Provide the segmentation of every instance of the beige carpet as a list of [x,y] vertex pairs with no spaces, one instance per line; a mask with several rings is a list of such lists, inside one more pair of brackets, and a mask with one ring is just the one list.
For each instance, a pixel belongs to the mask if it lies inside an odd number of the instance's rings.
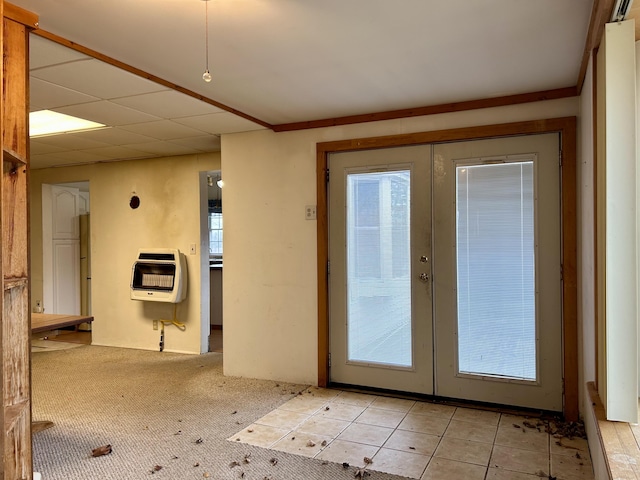
[[[354,479],[355,467],[346,469],[341,465],[227,441],[230,436],[295,396],[306,386],[228,377],[222,376],[222,354],[214,353],[197,356],[92,346],[82,346],[74,349],[38,352],[32,356],[33,419],[54,421],[54,427],[34,435],[34,470],[41,472],[44,480],[99,479],[141,479],[152,475],[159,479],[254,479],[258,480],[317,479]],[[112,446],[112,454],[93,458],[91,449],[108,444]],[[371,479],[401,478],[372,471]]]

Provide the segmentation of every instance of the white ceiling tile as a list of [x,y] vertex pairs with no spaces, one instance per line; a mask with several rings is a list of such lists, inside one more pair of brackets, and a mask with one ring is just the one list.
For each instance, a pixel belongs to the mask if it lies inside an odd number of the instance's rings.
[[110,146],[106,147],[86,150],[87,152],[109,158],[109,159],[113,160],[117,159],[124,160],[142,158],[146,157],[145,153],[140,151],[120,146]]
[[265,127],[228,112],[222,113],[188,117],[174,120],[175,122],[210,133],[221,134],[265,129]]
[[91,102],[99,101],[100,98],[88,95],[54,84],[33,77],[30,82],[30,103],[39,105],[41,109],[52,109],[58,107]]
[[120,127],[110,127],[82,132],[78,132],[78,135],[88,139],[113,145],[119,145],[149,142],[155,142],[156,139],[124,130]]
[[205,152],[215,152],[220,151],[221,148],[220,137],[216,135],[206,135],[204,136],[187,138],[185,139],[176,139],[172,140],[172,143],[182,145],[196,149]]
[[59,165],[68,165],[76,163],[94,163],[99,161],[108,160],[108,158],[104,156],[92,153],[88,153],[85,149],[81,151],[73,151],[67,152],[63,154],[57,154],[56,157],[64,157],[64,162]]
[[54,83],[64,85],[68,88],[90,95],[107,99],[166,90],[168,89],[156,83],[105,63],[98,60],[93,59],[86,61],[69,63],[42,68],[31,72],[31,76]]
[[30,159],[30,166],[32,169],[45,168],[55,166],[63,166],[84,163],[96,163],[96,162],[109,160],[107,157],[85,152],[87,151],[71,151],[63,153],[51,154],[33,155]]
[[31,70],[62,63],[66,63],[81,60],[89,60],[89,57],[81,53],[36,35],[30,35],[30,40],[29,65]]
[[34,139],[30,140],[30,154],[32,158],[34,156],[32,155],[52,154],[66,151],[61,147],[40,142]]
[[99,142],[85,138],[80,133],[73,133],[71,134],[50,135],[48,136],[36,137],[38,142],[43,145],[47,145],[69,150],[79,150],[89,148],[95,148],[107,146],[107,143]]
[[60,164],[64,160],[52,154],[40,154],[38,155],[32,155],[30,158],[30,170],[52,167]]
[[118,126],[144,122],[149,122],[159,120],[159,118],[107,101],[100,101],[55,109],[55,111],[94,121],[110,126]]
[[119,104],[161,117],[170,119],[191,116],[225,112],[223,110],[189,96],[176,91],[163,91],[115,99],[113,101]]
[[182,125],[176,123],[169,120],[162,120],[160,121],[134,124],[121,127],[122,129],[150,137],[160,140],[170,140],[174,139],[201,136],[202,132],[198,130]]
[[148,153],[150,154],[167,156],[172,155],[180,155],[196,153],[201,153],[197,150],[189,147],[168,142],[153,142],[149,143],[125,145],[126,147]]

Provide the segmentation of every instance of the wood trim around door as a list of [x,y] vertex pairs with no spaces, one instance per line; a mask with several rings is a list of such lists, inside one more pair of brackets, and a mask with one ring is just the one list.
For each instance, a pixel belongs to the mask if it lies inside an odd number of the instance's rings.
[[562,261],[563,273],[562,296],[563,340],[564,414],[566,421],[578,421],[578,345],[577,322],[577,253],[576,140],[576,117],[558,118],[435,131],[317,143],[317,216],[318,314],[318,385],[325,388],[329,383],[329,325],[328,302],[328,225],[327,180],[328,154],[338,152],[444,142],[449,142],[558,132],[560,136],[562,170],[561,175]]

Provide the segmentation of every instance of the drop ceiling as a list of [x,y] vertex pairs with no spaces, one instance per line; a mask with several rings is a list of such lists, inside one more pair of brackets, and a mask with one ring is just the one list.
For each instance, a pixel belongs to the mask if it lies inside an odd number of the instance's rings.
[[[93,50],[213,101],[208,103],[123,70],[36,35],[31,34],[31,110],[46,108],[107,124],[107,129],[32,139],[32,168],[219,151],[221,134],[262,129],[274,125],[396,110],[571,87],[577,84],[593,0],[475,0],[455,1],[415,0],[321,0],[113,0],[95,3],[84,0],[15,0],[11,2],[39,15],[40,29]],[[209,65],[214,79],[210,84],[201,80],[205,65],[205,5],[209,11]],[[254,122],[231,112],[238,111],[258,121]]]

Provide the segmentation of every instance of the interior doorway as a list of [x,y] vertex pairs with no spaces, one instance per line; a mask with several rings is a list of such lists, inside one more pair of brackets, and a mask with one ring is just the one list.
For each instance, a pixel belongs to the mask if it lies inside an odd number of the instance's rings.
[[203,196],[205,201],[202,207],[202,237],[203,243],[206,247],[202,249],[204,271],[202,281],[202,298],[208,298],[209,318],[208,333],[208,351],[222,353],[223,349],[223,231],[222,192],[223,184],[221,170],[202,172],[203,190],[207,194]]
[[555,411],[562,411],[562,341],[559,134],[552,134],[337,153],[329,155],[329,278],[330,382]]
[[[39,306],[37,301],[35,307],[46,313],[77,315],[91,315],[91,277],[90,188],[89,181],[42,185],[43,239],[43,297]],[[90,329],[90,325],[83,325],[83,329]]]

